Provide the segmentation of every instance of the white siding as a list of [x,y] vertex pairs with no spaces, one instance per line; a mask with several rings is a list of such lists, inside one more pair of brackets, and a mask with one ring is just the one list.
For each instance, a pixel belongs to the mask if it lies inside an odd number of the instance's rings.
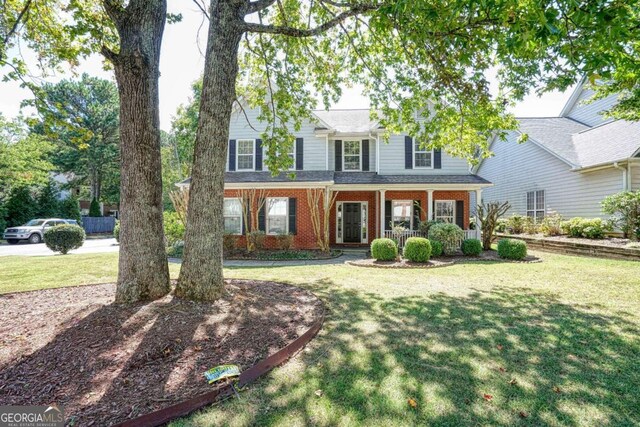
[[483,190],[483,200],[488,201],[509,201],[512,206],[510,213],[526,214],[526,192],[536,190],[545,190],[546,212],[555,211],[567,218],[574,217],[607,217],[601,213],[600,202],[608,195],[621,191],[622,187],[622,175],[620,171],[610,168],[584,173],[572,172],[567,164],[530,142],[518,144],[516,135],[512,132],[506,142],[496,141],[491,148],[495,156],[483,161],[478,171],[478,175],[492,182],[494,186]]
[[591,90],[583,89],[578,99],[566,116],[586,125],[591,126],[596,126],[612,119],[604,118],[600,113],[611,108],[616,103],[617,95],[612,95],[606,98],[595,101],[591,103],[584,103],[584,101],[590,98],[595,93]]
[[[316,124],[306,121],[298,132],[292,132],[296,137],[300,137],[304,139],[304,152],[303,156],[304,166],[304,170],[325,170],[326,142],[325,137],[316,137],[314,131]],[[230,124],[230,134],[229,139],[241,139],[245,138],[252,139],[260,138],[260,134],[264,131],[266,125],[258,120],[259,111],[256,109],[246,109],[246,116],[241,112],[236,113],[232,116]],[[249,123],[246,121],[248,117]]]
[[631,187],[632,191],[636,191],[640,190],[640,164],[635,164],[631,166]]
[[467,161],[463,159],[450,156],[443,149],[442,154],[442,165],[441,169],[405,169],[405,137],[402,135],[392,135],[387,143],[380,141],[380,158],[384,160],[380,163],[380,174],[394,175],[397,174],[410,174],[414,175],[425,174],[431,174],[462,175],[469,174],[469,165]]

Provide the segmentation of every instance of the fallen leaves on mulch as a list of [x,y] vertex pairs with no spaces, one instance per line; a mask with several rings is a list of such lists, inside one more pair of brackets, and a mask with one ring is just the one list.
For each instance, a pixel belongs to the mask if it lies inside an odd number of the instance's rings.
[[194,303],[169,296],[148,304],[112,305],[116,288],[113,284],[62,288],[0,296],[0,405],[42,405],[56,403],[65,407],[66,415],[78,425],[110,425],[154,411],[211,390],[203,375],[208,368],[223,364],[237,364],[243,370],[288,344],[307,330],[320,317],[323,304],[311,293],[292,286],[269,282],[228,280],[226,296],[214,303]]

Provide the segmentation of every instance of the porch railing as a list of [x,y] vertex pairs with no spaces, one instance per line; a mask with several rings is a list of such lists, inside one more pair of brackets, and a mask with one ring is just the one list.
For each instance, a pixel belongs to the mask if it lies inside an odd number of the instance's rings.
[[[385,230],[385,237],[395,240],[398,244],[398,248],[401,249],[405,246],[407,239],[411,237],[426,237],[423,234],[416,230],[406,230],[402,232],[396,232],[392,230]],[[480,239],[479,230],[464,230],[464,239],[469,239],[473,238]],[[461,241],[458,244],[459,247],[462,243]]]

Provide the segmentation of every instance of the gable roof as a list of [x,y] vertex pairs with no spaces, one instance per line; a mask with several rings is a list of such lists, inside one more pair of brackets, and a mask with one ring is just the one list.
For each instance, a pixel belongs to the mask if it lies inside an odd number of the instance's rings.
[[572,142],[572,135],[589,129],[589,127],[571,119],[560,117],[553,117],[549,118],[523,118],[519,119],[519,132],[527,134],[532,142],[540,146],[547,151],[559,158],[573,167],[579,165],[579,158]]

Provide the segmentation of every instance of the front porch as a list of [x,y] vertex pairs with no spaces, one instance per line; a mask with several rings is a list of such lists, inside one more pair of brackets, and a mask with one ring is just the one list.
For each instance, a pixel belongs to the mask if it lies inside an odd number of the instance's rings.
[[409,237],[421,236],[418,226],[421,221],[437,220],[458,224],[465,232],[465,238],[479,238],[479,229],[470,230],[471,200],[480,200],[482,190],[478,188],[463,190],[457,188],[417,190],[413,188],[401,189],[381,189],[357,191],[344,190],[335,188],[338,194],[331,212],[331,244],[341,246],[368,246],[373,239],[381,237],[395,238],[401,248]]

